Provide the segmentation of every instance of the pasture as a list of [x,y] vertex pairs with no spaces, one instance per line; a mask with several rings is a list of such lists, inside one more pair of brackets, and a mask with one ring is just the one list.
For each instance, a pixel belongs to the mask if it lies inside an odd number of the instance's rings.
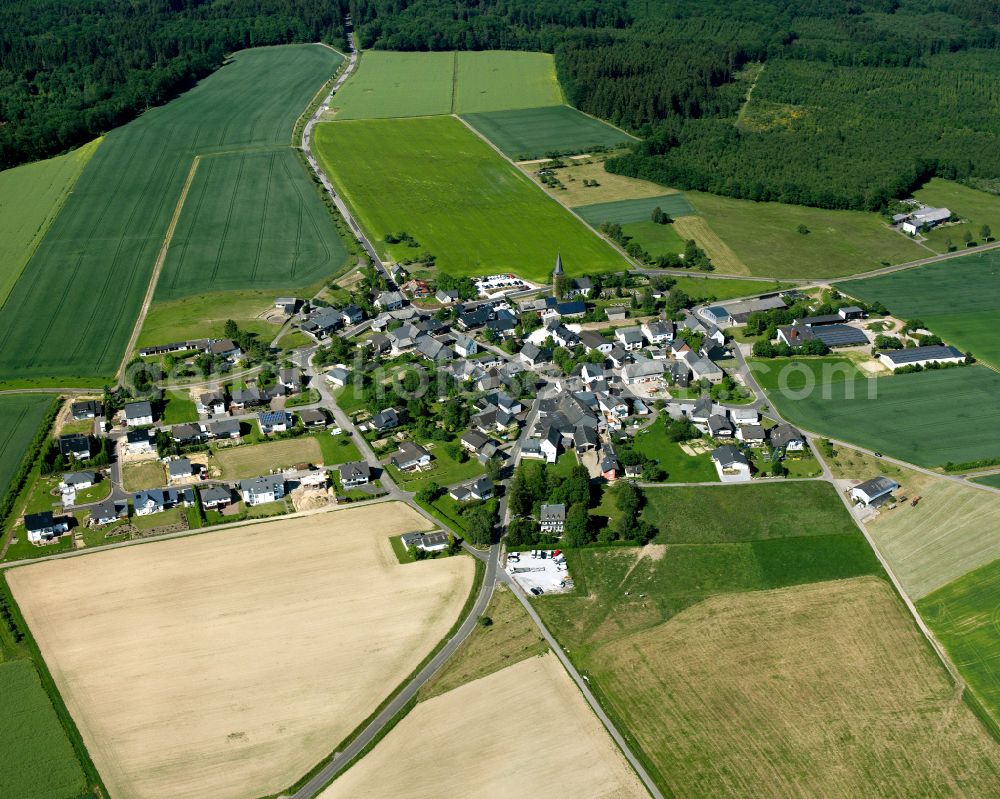
[[840,372],[838,378],[824,380],[823,359],[752,361],[754,373],[777,410],[792,423],[820,435],[881,452],[929,468],[1000,456],[1000,406],[994,401],[1000,391],[1000,375],[982,366],[969,366],[868,379]]
[[995,335],[1000,320],[1000,252],[990,251],[905,270],[878,277],[838,283],[838,290],[866,302],[881,301],[893,315],[905,320],[918,319],[944,340],[1000,369],[1000,336]]
[[605,222],[610,222],[622,224],[650,221],[653,210],[658,207],[672,217],[688,216],[696,213],[684,194],[674,193],[656,196],[587,205],[575,207],[574,211],[590,224],[596,227]]
[[[552,653],[530,658],[418,704],[369,753],[320,794],[321,799],[348,797],[435,799],[444,796],[529,796],[541,799],[582,796],[592,799],[640,799],[648,794],[557,659]],[[428,757],[428,752],[446,752],[448,757]]]
[[[927,250],[904,236],[888,229],[882,217],[875,213],[837,210],[735,199],[699,192],[687,192],[686,196],[696,210],[748,268],[751,275],[762,277],[824,278],[855,274],[880,268],[884,265],[916,260],[930,255]],[[804,234],[797,231],[802,224],[809,232]]]
[[280,331],[280,325],[266,320],[273,313],[275,295],[273,291],[244,290],[203,294],[170,301],[158,301],[153,303],[145,320],[137,342],[139,347],[203,337],[223,338],[226,320],[231,319],[237,322],[240,329],[258,335],[267,343]]
[[957,694],[948,674],[936,659],[888,583],[871,577],[776,590],[711,598],[664,623],[605,644],[585,659],[590,679],[613,716],[621,719],[664,789],[674,796],[896,796],[953,797],[972,792],[986,796],[1000,791],[1000,771],[994,742]]
[[953,661],[993,718],[995,725],[1000,726],[1000,631],[997,624],[997,609],[1000,605],[1000,560],[996,560],[938,589],[918,602],[918,609]]
[[51,395],[38,394],[0,395],[0,502],[6,496],[10,482],[18,470],[30,445],[49,409],[55,397]]
[[[557,252],[561,254],[567,274],[580,274],[622,269],[627,265],[617,252],[503,159],[458,120],[449,116],[423,119],[338,122],[316,126],[315,141],[318,158],[382,253],[398,258],[423,251],[435,255],[437,267],[446,273],[474,275],[510,271],[532,280],[548,282]],[[387,246],[382,239],[388,233],[405,231],[419,242],[418,251],[404,245]],[[338,157],[343,151],[355,154],[349,159]]]
[[243,479],[270,473],[273,469],[285,469],[301,463],[321,464],[324,459],[320,445],[314,437],[300,437],[239,446],[214,449],[211,463],[218,468],[222,479],[230,480]]
[[455,64],[455,52],[408,52],[366,51],[362,56],[356,71],[335,96],[332,102],[332,116],[340,120],[425,116],[451,113]]
[[98,139],[65,155],[20,166],[0,172],[0,309],[49,226],[58,213],[82,171],[100,143]]
[[293,290],[318,282],[341,267],[348,253],[305,171],[305,167],[294,150],[289,148],[216,155],[201,159],[179,219],[156,292],[156,301],[168,301],[208,292],[245,289]]
[[[44,379],[63,384],[77,377],[106,378],[114,374],[133,329],[156,262],[196,155],[289,146],[294,122],[342,58],[328,48],[313,44],[245,50],[233,56],[229,63],[172,102],[149,110],[132,122],[108,133],[93,155],[0,312],[0,336],[6,343],[0,358],[0,378]],[[301,169],[290,178],[300,183],[304,203],[322,208],[322,201]],[[250,229],[260,223],[260,204],[247,216],[233,216],[232,229]],[[244,263],[244,287],[249,288],[264,275],[250,276],[249,264]],[[229,263],[220,266],[221,274],[237,274]],[[170,285],[170,270],[165,268],[163,279]]]
[[[704,250],[709,257],[716,271],[723,274],[736,275],[748,275],[752,272],[741,259],[703,216],[683,216],[675,218],[674,227],[677,233],[685,240],[690,239],[696,241],[697,245]],[[724,224],[719,228],[725,230]]]
[[918,600],[967,573],[1000,557],[1000,495],[957,482],[908,471],[893,478],[903,486],[899,493],[912,497],[921,496],[921,502],[915,507],[902,503],[867,523],[868,529],[889,561],[911,598]]
[[0,751],[4,756],[0,777],[0,796],[22,799],[50,799],[54,797],[76,797],[84,794],[87,787],[86,778],[74,750],[31,661],[25,658],[0,663],[0,737]]
[[328,512],[303,519],[265,523],[17,568],[8,575],[10,586],[111,796],[236,799],[281,792],[331,751],[414,669],[452,626],[472,588],[474,567],[470,558],[458,557],[398,565],[388,537],[428,527],[423,517],[397,503]]
[[555,154],[573,154],[630,144],[636,140],[621,130],[566,105],[554,104],[546,107],[524,108],[476,113],[462,112],[462,119],[497,146],[502,152],[513,160],[537,159]]
[[685,247],[685,240],[680,237],[672,225],[655,223],[650,220],[629,223],[622,226],[623,234],[639,244],[654,257],[663,255],[683,253]]

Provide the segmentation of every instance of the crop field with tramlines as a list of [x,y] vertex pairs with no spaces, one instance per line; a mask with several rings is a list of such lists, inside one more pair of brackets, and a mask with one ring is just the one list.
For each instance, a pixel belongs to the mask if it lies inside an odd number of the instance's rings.
[[[327,47],[304,45],[247,50],[234,55],[229,64],[174,101],[151,110],[105,137],[32,257],[0,313],[0,337],[6,342],[0,357],[0,380],[49,379],[65,384],[76,377],[107,378],[115,372],[132,331],[172,219],[182,214],[179,201],[197,155],[288,148],[295,120],[342,58]],[[241,206],[230,222],[234,228],[249,229],[260,223],[263,197]],[[289,179],[299,184],[303,205],[323,206],[306,173],[300,169]],[[231,253],[235,260],[220,270],[237,283],[241,268],[246,288],[254,283],[242,253]],[[176,260],[167,263],[162,277],[169,285]],[[235,184],[222,182],[216,190],[234,192]]]
[[38,394],[0,395],[0,502],[5,496],[9,482],[16,472],[32,440],[54,397],[50,395]]

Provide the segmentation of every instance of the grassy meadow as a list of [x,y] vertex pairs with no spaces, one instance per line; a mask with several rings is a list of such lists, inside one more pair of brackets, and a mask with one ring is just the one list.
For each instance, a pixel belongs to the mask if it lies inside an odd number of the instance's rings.
[[676,254],[682,253],[685,248],[685,241],[676,231],[673,225],[655,223],[650,220],[627,223],[622,226],[623,233],[631,239],[637,242],[654,257],[661,255]]
[[[0,378],[67,380],[78,376],[104,378],[114,375],[133,327],[158,255],[196,155],[290,146],[293,123],[342,58],[325,46],[299,45],[245,50],[233,56],[228,64],[174,101],[149,110],[134,121],[110,132],[102,141],[26,267],[25,278],[17,282],[0,314],[0,336],[6,342],[0,357]],[[231,220],[232,229],[255,227],[261,221],[260,204],[245,216],[243,204]],[[303,202],[323,206],[304,170],[291,177],[301,184]],[[256,279],[245,262],[244,287],[252,288]]]
[[170,301],[209,292],[254,288],[293,291],[321,280],[343,266],[348,253],[323,203],[319,201],[297,153],[288,148],[217,155],[201,159],[178,223],[155,294],[156,301]]
[[314,437],[302,437],[270,441],[261,443],[214,449],[210,464],[217,467],[222,478],[228,480],[244,479],[269,474],[275,469],[285,469],[301,463],[317,464],[323,462],[323,452]]
[[1000,369],[1000,337],[996,333],[1000,318],[1000,253],[991,251],[897,272],[878,277],[840,283],[836,287],[848,295],[868,302],[881,301],[892,314],[905,320],[919,319],[944,340]]
[[918,609],[980,700],[992,717],[994,726],[1000,730],[1000,629],[997,624],[997,610],[1000,606],[1000,559],[967,574],[941,588],[918,602]]
[[52,403],[55,395],[36,394],[0,395],[0,501],[6,495],[9,483],[17,471],[33,438]]
[[[755,276],[813,278],[833,277],[874,270],[886,265],[916,260],[930,255],[927,250],[898,233],[889,230],[881,216],[875,213],[835,210],[733,199],[700,192],[686,192],[685,196],[713,229]],[[798,232],[799,225],[805,225],[809,232],[805,234]]]
[[786,288],[787,284],[776,281],[762,281],[735,279],[716,279],[688,276],[676,276],[672,278],[676,281],[673,290],[682,290],[690,297],[698,301],[726,301],[732,299],[757,295]]
[[[326,123],[317,127],[315,138],[318,158],[379,248],[390,257],[423,251],[434,254],[438,269],[453,274],[487,274],[511,270],[526,278],[546,282],[558,251],[568,273],[591,273],[625,268],[625,261],[606,243],[548,197],[455,118],[443,117],[411,120],[382,120]],[[386,246],[382,238],[388,233],[406,231],[420,243],[417,251],[404,245]],[[344,151],[356,154],[348,160],[336,156]],[[371,163],[379,163],[379,170],[371,170]]]
[[565,154],[585,152],[595,148],[603,149],[628,144],[634,141],[632,137],[617,128],[568,106],[555,104],[544,107],[524,108],[476,113],[462,112],[462,118],[513,160],[524,160],[541,158],[554,153]]
[[51,223],[59,212],[84,168],[100,144],[100,140],[96,140],[64,155],[20,166],[0,172],[0,308],[6,299]]
[[274,309],[275,292],[271,291],[245,290],[203,294],[178,300],[153,302],[143,325],[138,341],[138,347],[204,337],[222,338],[227,319],[236,321],[241,329],[258,335],[266,341],[270,341],[280,329],[279,325],[265,321],[265,316]]
[[665,433],[665,419],[661,417],[649,427],[637,434],[633,442],[636,451],[657,462],[667,473],[666,482],[718,482],[718,474],[708,455],[692,457],[682,451],[679,444],[668,439]]
[[505,51],[464,51],[456,53],[453,110],[460,114],[478,113],[502,110],[557,106],[563,102],[563,95],[557,79],[553,57],[550,53]]
[[882,452],[927,468],[1000,456],[1000,406],[994,401],[1000,391],[1000,375],[980,365],[866,379],[849,361],[835,359],[753,360],[751,368],[773,404],[788,421],[821,435]]

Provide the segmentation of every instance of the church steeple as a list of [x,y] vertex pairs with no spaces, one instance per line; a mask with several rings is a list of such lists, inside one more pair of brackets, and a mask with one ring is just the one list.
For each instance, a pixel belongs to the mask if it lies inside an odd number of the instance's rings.
[[557,256],[554,270],[553,275],[556,276],[563,275],[564,272],[561,259],[561,253],[557,252]]
[[561,254],[557,252],[557,256],[555,266],[552,275],[553,294],[557,299],[561,299],[563,290],[564,272],[561,258]]

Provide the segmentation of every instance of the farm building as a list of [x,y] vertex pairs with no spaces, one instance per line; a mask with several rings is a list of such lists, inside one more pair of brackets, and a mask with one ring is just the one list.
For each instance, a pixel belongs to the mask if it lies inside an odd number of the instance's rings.
[[905,366],[925,366],[929,364],[938,364],[961,363],[965,362],[965,355],[955,347],[935,345],[898,350],[879,352],[879,359],[885,366],[893,370]]
[[862,506],[869,507],[875,506],[887,500],[892,493],[901,487],[893,480],[883,476],[878,476],[853,487],[850,491],[851,499]]
[[900,219],[902,231],[908,234],[913,235],[947,221],[951,218],[952,212],[947,208],[938,208],[925,206]]
[[779,327],[777,337],[779,341],[793,347],[799,346],[809,340],[819,340],[831,348],[868,345],[870,341],[864,331],[844,324],[830,324],[817,327],[812,326],[796,325]]

